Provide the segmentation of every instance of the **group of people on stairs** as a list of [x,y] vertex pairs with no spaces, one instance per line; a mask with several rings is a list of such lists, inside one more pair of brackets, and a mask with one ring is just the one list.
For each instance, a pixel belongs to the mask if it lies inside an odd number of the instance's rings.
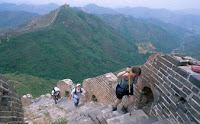
[[[120,80],[116,87],[116,92],[115,90],[116,96],[117,98],[112,106],[112,110],[115,111],[117,110],[117,106],[121,103],[123,96],[128,96],[128,103],[122,107],[122,111],[125,113],[128,113],[128,109],[127,109],[130,105],[134,103],[135,99],[134,94],[134,90],[133,85],[136,85],[138,89],[141,89],[141,68],[139,67],[128,67],[123,71],[122,71],[117,74],[117,78],[120,78]],[[74,104],[77,108],[78,107],[80,100],[80,99],[85,100],[86,99],[85,94],[86,91],[81,87],[81,84],[77,84],[75,88],[72,91],[69,98],[73,98]],[[60,97],[60,90],[58,87],[54,87],[52,91],[52,96],[55,102],[56,105],[57,103],[57,101]]]

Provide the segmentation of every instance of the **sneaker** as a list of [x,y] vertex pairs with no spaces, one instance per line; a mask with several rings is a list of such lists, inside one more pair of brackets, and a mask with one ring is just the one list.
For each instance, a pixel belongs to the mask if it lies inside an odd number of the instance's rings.
[[123,106],[121,110],[125,113],[124,114],[128,113],[128,112],[127,108]]
[[78,107],[78,103],[74,103],[75,107]]
[[116,111],[117,109],[117,107],[112,106],[112,111]]

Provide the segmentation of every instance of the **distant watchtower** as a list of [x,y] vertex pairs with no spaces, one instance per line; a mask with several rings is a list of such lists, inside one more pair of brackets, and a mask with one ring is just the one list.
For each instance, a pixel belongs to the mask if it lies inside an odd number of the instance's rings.
[[70,5],[65,3],[64,5],[67,9],[68,7],[69,9]]

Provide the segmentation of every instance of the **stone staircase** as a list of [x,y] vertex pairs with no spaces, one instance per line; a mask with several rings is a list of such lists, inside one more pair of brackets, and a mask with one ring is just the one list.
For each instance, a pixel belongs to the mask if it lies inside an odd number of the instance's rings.
[[32,124],[45,124],[53,122],[57,122],[55,121],[61,119],[66,119],[68,124],[78,124],[76,123],[83,124],[174,124],[169,120],[159,120],[155,117],[149,117],[141,110],[136,110],[132,107],[128,108],[131,113],[124,114],[121,110],[121,107],[119,106],[117,111],[112,112],[112,106],[110,105],[105,105],[95,102],[89,102],[84,104],[80,104],[80,106],[79,107],[75,107],[72,100],[68,100],[67,98],[62,98],[62,99],[58,101],[58,104],[54,104],[53,98],[52,100],[49,95],[47,95],[39,98],[35,100],[35,102],[28,107],[24,107],[25,113],[25,119],[27,123]]
[[[107,105],[103,105],[98,103],[91,102],[78,108],[75,109],[73,113],[67,114],[66,118],[67,118],[69,124],[75,124],[74,119],[79,120],[81,120],[79,123],[84,124],[174,124],[169,120],[159,120],[155,117],[149,117],[141,110],[133,110],[130,115],[130,113],[124,114],[123,113],[120,108],[116,111],[112,112],[112,107]],[[76,115],[71,121],[71,117],[75,115],[73,114],[76,113]],[[85,120],[83,121],[80,118],[83,118],[81,117],[85,117]],[[77,122],[79,121],[75,121]]]

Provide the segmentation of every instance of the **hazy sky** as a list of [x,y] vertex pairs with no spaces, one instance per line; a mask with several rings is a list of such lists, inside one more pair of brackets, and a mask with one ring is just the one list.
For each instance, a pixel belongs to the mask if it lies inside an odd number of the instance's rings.
[[21,3],[30,4],[40,4],[55,3],[60,5],[66,3],[71,5],[69,6],[83,6],[87,4],[94,3],[101,6],[108,7],[115,7],[113,8],[119,7],[123,7],[127,6],[132,7],[143,6],[153,8],[160,8],[177,9],[186,9],[191,8],[200,9],[200,0],[0,0],[0,3],[4,2],[8,3],[12,3],[23,4]]

